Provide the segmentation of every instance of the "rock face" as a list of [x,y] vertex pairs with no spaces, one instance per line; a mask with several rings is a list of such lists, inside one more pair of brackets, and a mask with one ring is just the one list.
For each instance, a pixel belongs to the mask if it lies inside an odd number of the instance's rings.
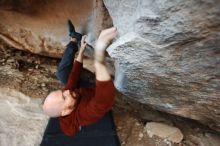
[[0,118],[0,127],[1,131],[0,136],[0,145],[3,146],[11,145],[12,146],[22,145],[23,146],[39,146],[40,143],[42,138],[42,135],[48,120],[48,117],[43,113],[41,105],[41,99],[31,98],[15,90],[14,90],[7,88],[0,88],[0,111],[1,109]]
[[66,24],[67,19],[71,19],[76,27],[76,30],[82,33],[86,33],[88,36],[88,41],[92,43],[100,30],[112,24],[111,20],[104,6],[103,5],[102,1],[88,0],[62,0],[64,1],[56,0],[51,1],[45,0],[11,0],[7,1],[3,0],[0,0],[0,39],[4,41],[8,45],[18,49],[29,51],[33,53],[40,54],[46,56],[57,57],[61,57],[65,46],[69,41],[67,25]]
[[116,75],[115,84],[118,90],[124,94],[132,97],[142,103],[149,105],[158,110],[197,120],[207,125],[216,130],[220,131],[220,16],[220,0],[211,0],[205,1],[201,0],[189,1],[180,0],[176,1],[158,0],[136,0],[138,1],[129,0],[125,1],[121,0],[110,1],[112,0],[103,0],[108,10],[114,25],[119,29],[119,38],[108,49],[110,56],[115,59]]

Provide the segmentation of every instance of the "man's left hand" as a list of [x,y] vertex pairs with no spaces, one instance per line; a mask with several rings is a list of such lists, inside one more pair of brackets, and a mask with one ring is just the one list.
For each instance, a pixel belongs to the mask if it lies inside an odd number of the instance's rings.
[[79,52],[79,54],[83,54],[85,50],[87,43],[85,42],[86,36],[85,34],[84,36],[82,36],[80,49]]

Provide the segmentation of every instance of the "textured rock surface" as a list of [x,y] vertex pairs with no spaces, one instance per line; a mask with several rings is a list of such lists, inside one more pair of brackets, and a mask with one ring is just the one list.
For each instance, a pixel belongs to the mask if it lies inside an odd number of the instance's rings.
[[108,26],[112,24],[111,20],[103,5],[102,1],[88,0],[61,0],[23,0],[25,1],[17,0],[11,0],[7,1],[3,0],[0,0],[0,39],[10,46],[14,47],[18,49],[30,51],[30,52],[47,56],[55,57],[59,57],[63,54],[64,46],[69,42],[68,31],[66,24],[67,19],[71,19],[79,32],[86,33],[88,36],[88,41],[92,43],[101,29]]
[[150,105],[156,109],[185,117],[197,120],[208,125],[214,129],[220,131],[220,39],[220,0],[210,0],[206,1],[200,0],[188,1],[180,0],[176,1],[160,0],[139,0],[135,1],[131,0],[115,0],[114,2],[110,0],[103,0],[112,18],[113,24],[119,29],[119,37],[115,43],[108,49],[109,55],[115,59],[116,71],[116,77],[115,84],[118,90],[127,95],[132,97],[140,102]]
[[19,145],[26,146],[39,146],[42,136],[44,130],[47,123],[48,118],[43,114],[41,106],[41,99],[34,99],[27,96],[26,96],[20,92],[7,88],[0,88],[0,111],[1,109],[0,118],[0,130],[1,128],[0,137],[0,145],[3,146],[15,146]]
[[165,140],[165,141],[167,140],[171,141],[175,143],[180,143],[183,139],[183,135],[182,133],[178,128],[164,124],[165,123],[150,122],[148,124],[147,122],[145,129],[149,136],[152,137],[155,135]]

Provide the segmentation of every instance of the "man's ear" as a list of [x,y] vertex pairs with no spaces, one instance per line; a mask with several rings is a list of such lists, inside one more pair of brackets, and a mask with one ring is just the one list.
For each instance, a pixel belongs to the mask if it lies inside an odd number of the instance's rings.
[[71,109],[64,109],[63,111],[62,109],[61,116],[65,116],[69,115],[72,111]]

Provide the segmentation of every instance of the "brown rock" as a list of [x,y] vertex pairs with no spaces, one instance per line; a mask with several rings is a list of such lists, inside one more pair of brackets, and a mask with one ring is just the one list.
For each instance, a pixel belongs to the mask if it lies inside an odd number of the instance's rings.
[[8,45],[15,48],[46,56],[57,57],[61,57],[65,47],[69,40],[67,27],[66,23],[67,19],[71,19],[75,26],[77,31],[85,33],[89,36],[88,40],[92,45],[92,43],[96,37],[98,32],[105,27],[112,24],[110,17],[109,17],[105,8],[103,5],[102,1],[88,0],[61,0],[55,0],[51,1],[43,0],[38,1],[34,0],[29,1],[27,0],[21,2],[20,0],[11,0],[7,1],[0,1],[0,39],[4,41]]

